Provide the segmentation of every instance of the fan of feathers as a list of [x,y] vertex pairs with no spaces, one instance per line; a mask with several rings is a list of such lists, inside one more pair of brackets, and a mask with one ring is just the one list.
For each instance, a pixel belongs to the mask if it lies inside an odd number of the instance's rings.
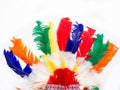
[[[104,68],[112,59],[118,49],[114,44],[109,41],[105,43],[103,34],[95,34],[95,30],[80,23],[76,22],[75,23],[71,22],[69,18],[65,17],[66,18],[62,18],[57,29],[55,30],[53,26],[52,21],[45,25],[40,21],[36,21],[37,25],[33,28],[32,34],[34,38],[33,42],[37,44],[36,45],[38,49],[38,51],[43,52],[41,56],[35,56],[31,50],[23,43],[21,38],[17,38],[13,37],[11,41],[14,45],[9,47],[9,50],[4,49],[4,55],[8,66],[18,75],[23,78],[25,78],[29,81],[26,83],[21,87],[18,86],[16,89],[19,90],[98,90],[100,89],[99,85],[100,83],[99,79],[98,79]],[[23,62],[27,65],[23,68],[21,65],[18,59],[23,60]]]

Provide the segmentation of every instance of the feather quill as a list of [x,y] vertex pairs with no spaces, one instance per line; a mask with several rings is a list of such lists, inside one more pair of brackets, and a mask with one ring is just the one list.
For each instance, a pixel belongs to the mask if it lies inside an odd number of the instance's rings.
[[32,71],[32,70],[29,65],[28,63],[22,71],[22,68],[20,64],[18,59],[17,61],[17,59],[13,53],[11,52],[13,51],[8,51],[4,50],[4,55],[6,59],[8,65],[14,72],[22,77],[26,76],[30,76],[29,75]]
[[93,69],[99,73],[102,72],[103,68],[110,62],[117,51],[118,50],[118,46],[117,48],[113,43],[109,42],[108,45],[108,49],[105,53],[105,55],[97,64],[93,66]]
[[95,38],[93,36],[95,32],[96,31],[91,28],[87,27],[88,29],[88,31],[83,31],[82,35],[81,36],[81,42],[78,49],[77,53],[77,57],[76,55],[77,59],[79,57],[84,57],[86,60],[88,56],[89,58],[88,52],[90,51]]
[[50,42],[49,37],[49,31],[50,27],[47,25],[43,25],[42,22],[38,21],[36,21],[37,25],[37,26],[34,27],[32,35],[34,35],[35,36],[34,41],[36,44],[38,48],[39,51],[40,49],[43,53],[47,54],[51,54]]
[[66,48],[67,44],[70,34],[72,23],[68,17],[66,18],[62,18],[60,22],[59,26],[57,30],[57,40],[60,51],[66,51]]
[[94,41],[94,43],[92,49],[89,53],[90,57],[88,60],[90,62],[91,62],[92,65],[94,65],[98,63],[105,54],[105,53],[108,48],[108,42],[104,44],[103,41],[103,39],[104,35],[102,34],[98,34],[96,35],[97,37]]
[[[27,64],[31,65],[35,64],[39,62],[39,60],[36,55],[35,57],[31,51],[26,48],[28,47],[23,44],[21,39],[12,38],[14,39],[12,40],[11,40],[14,45],[13,47],[10,47],[10,49],[14,54],[20,58]],[[28,50],[28,54],[27,52]]]
[[81,41],[80,37],[83,31],[83,25],[81,24],[77,23],[73,25],[74,27],[71,31],[71,36],[68,41],[67,45],[66,50],[67,51],[74,53],[76,53],[76,52],[78,48],[79,44]]

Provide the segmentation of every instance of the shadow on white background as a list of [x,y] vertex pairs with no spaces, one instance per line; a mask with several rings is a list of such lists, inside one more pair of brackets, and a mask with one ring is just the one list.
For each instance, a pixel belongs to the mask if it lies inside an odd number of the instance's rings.
[[[62,17],[70,17],[72,22],[73,21],[77,21],[84,24],[86,26],[92,27],[92,28],[96,29],[96,33],[104,33],[106,41],[107,40],[109,40],[115,44],[119,47],[120,45],[120,13],[119,8],[120,8],[119,4],[119,0],[0,0],[0,90],[15,90],[15,86],[19,84],[20,83],[24,82],[24,80],[15,74],[7,65],[5,59],[3,55],[3,51],[6,47],[6,49],[11,45],[10,40],[13,36],[16,36],[23,39],[26,45],[33,49],[34,49],[33,44],[31,33],[34,26],[35,26],[35,22],[36,20],[40,20],[46,22],[51,21],[55,24],[55,28],[57,28],[59,21]],[[105,69],[102,74],[102,79],[103,77],[101,84],[102,85],[101,90],[120,90],[120,77],[119,79],[120,73],[120,52],[119,50],[110,63],[109,63]]]

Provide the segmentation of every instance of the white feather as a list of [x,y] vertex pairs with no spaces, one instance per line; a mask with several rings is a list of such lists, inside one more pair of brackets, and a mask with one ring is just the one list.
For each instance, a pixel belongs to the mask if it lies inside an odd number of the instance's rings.
[[92,66],[90,62],[86,61],[85,61],[80,64],[77,76],[78,81],[79,79],[80,84],[82,84],[84,86],[89,86],[87,87],[92,86],[99,86],[100,78],[99,80],[100,76],[95,72],[90,71],[90,70]]

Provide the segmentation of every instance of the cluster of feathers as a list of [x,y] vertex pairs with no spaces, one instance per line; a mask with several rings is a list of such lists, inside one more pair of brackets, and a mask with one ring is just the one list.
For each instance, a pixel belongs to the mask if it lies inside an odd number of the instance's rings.
[[[43,55],[38,56],[40,57],[34,55],[30,49],[28,49],[26,45],[25,46],[20,38],[15,38],[15,37],[11,40],[13,44],[14,45],[8,49],[10,50],[4,50],[4,55],[6,59],[8,66],[17,74],[23,78],[27,78],[28,82],[28,85],[24,84],[20,89],[18,86],[17,90],[55,90],[57,89],[50,89],[46,88],[48,84],[49,85],[58,85],[59,87],[57,90],[99,90],[99,81],[98,77],[99,75],[102,71],[105,66],[111,61],[113,56],[114,56],[118,49],[114,44],[108,41],[105,44],[103,40],[105,35],[101,34],[95,34],[95,30],[89,27],[86,27],[81,24],[77,22],[73,24],[67,16],[66,18],[62,18],[56,31],[56,33],[53,29],[53,25],[51,22],[47,25],[45,25],[40,21],[36,21],[37,24],[34,28],[32,34],[34,36],[34,40],[33,41],[35,42],[38,49],[39,50],[43,52]],[[18,59],[17,58],[24,61],[26,65],[23,69]],[[70,84],[71,85],[79,85],[78,89],[69,89]],[[59,89],[61,85],[65,88],[63,89]],[[88,29],[85,31],[84,27]]]

